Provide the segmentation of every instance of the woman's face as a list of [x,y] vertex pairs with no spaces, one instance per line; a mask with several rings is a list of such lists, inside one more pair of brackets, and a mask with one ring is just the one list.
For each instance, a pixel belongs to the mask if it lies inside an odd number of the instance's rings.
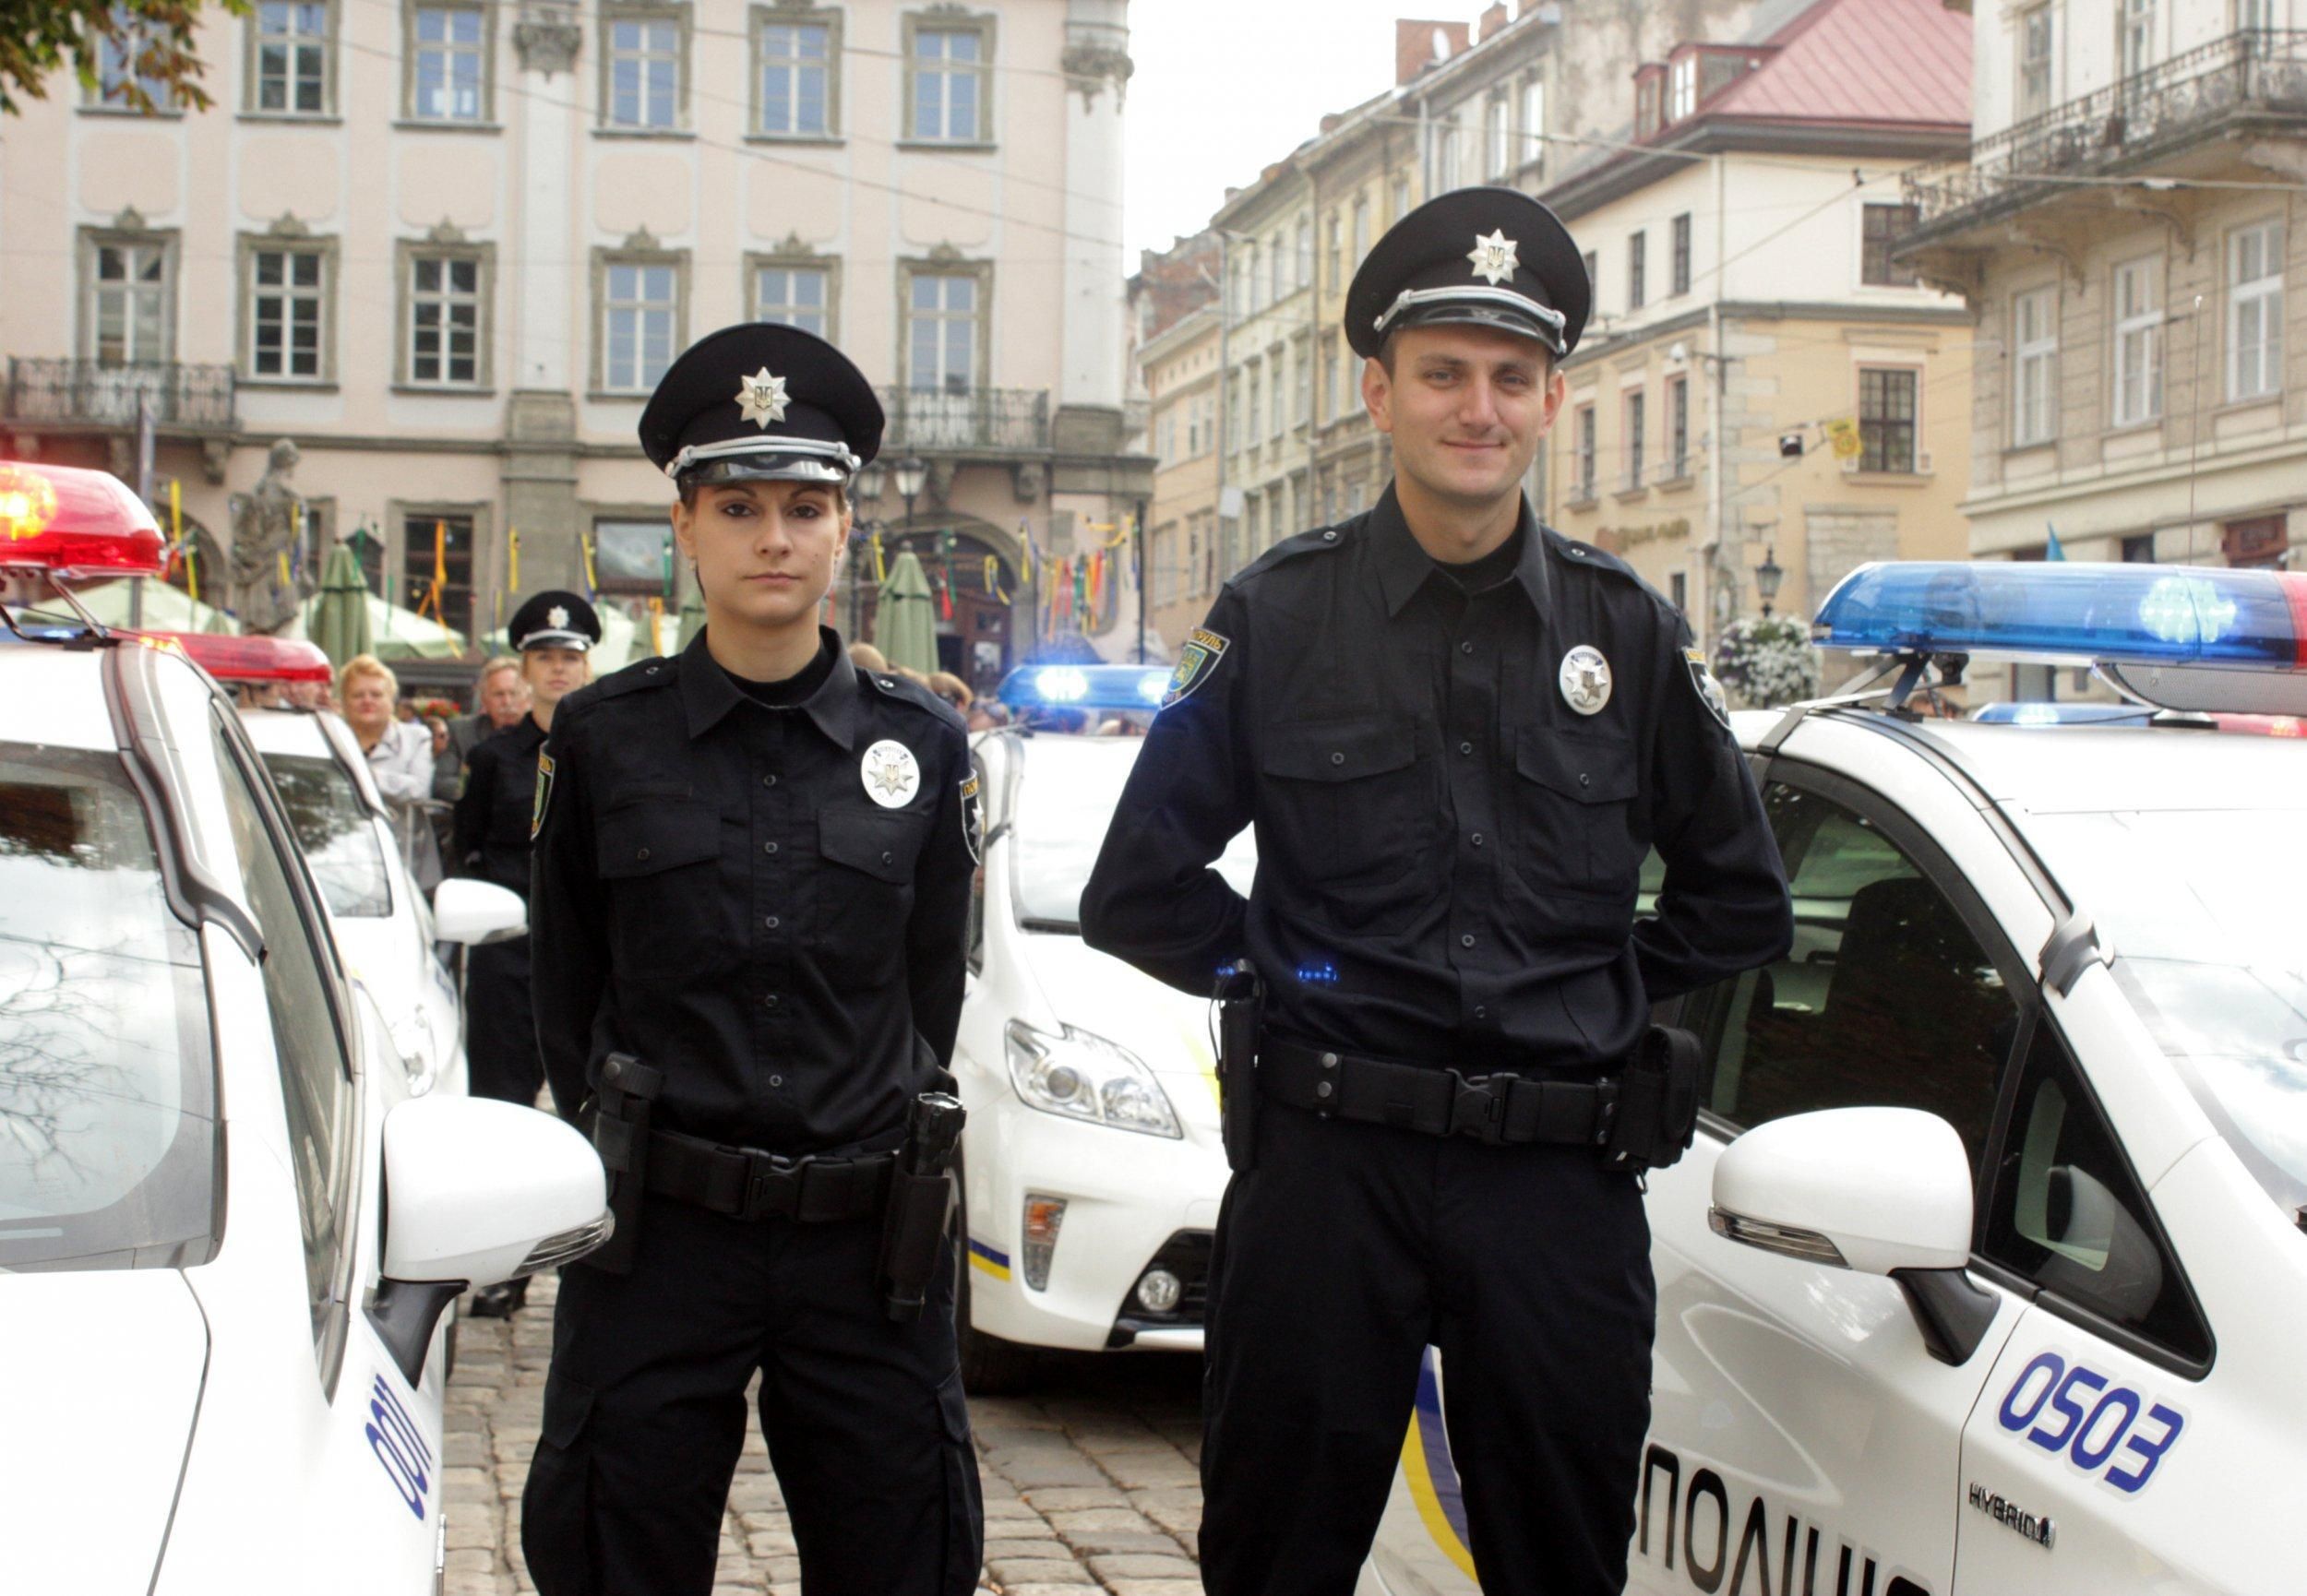
[[589,679],[589,654],[568,648],[539,647],[522,652],[522,675],[539,706],[553,706]]
[[393,718],[394,707],[392,693],[384,679],[374,674],[365,673],[352,679],[342,689],[346,720],[356,728],[370,732],[381,732]]

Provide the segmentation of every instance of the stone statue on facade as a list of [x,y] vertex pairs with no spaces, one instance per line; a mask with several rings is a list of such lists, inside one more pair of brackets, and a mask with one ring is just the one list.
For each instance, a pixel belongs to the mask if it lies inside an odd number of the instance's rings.
[[233,613],[246,634],[280,635],[294,621],[317,581],[315,561],[309,556],[303,501],[291,481],[301,454],[293,440],[282,438],[271,446],[267,470],[250,494],[232,495],[233,541],[229,565]]

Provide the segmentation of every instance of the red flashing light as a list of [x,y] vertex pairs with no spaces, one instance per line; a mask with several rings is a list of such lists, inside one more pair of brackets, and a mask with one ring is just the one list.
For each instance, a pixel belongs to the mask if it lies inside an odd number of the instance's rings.
[[38,568],[58,577],[162,576],[166,567],[165,543],[150,511],[121,481],[104,470],[0,460],[0,567]]
[[219,682],[333,683],[335,671],[324,650],[309,641],[262,637],[241,637],[214,634],[162,633],[147,635],[148,640],[181,650]]

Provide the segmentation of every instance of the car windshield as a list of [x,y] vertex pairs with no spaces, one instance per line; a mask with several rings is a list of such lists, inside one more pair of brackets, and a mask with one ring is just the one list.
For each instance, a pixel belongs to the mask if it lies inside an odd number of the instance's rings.
[[[1032,744],[1020,744],[1025,765],[1013,827],[1017,911],[1020,924],[1029,930],[1079,934],[1080,899],[1132,764],[1124,758],[1053,758],[1036,762]],[[1230,843],[1216,866],[1237,891],[1247,895],[1256,872],[1252,836],[1247,829]],[[1142,740],[1131,739],[1130,746],[1142,747]]]
[[2298,911],[2307,897],[2307,853],[2278,840],[2296,835],[2303,816],[2293,810],[2038,815],[2028,828],[2055,875],[2107,935],[2113,951],[2112,971],[2128,1001],[2251,1173],[2287,1210],[2307,1207],[2307,929]]
[[349,773],[332,758],[269,753],[264,759],[282,800],[295,835],[331,911],[340,916],[379,918],[391,914],[392,901],[385,853],[374,821]]
[[169,910],[144,812],[116,755],[0,743],[0,1271],[185,1266],[204,1259],[212,1226],[217,1132],[205,986],[197,938]]

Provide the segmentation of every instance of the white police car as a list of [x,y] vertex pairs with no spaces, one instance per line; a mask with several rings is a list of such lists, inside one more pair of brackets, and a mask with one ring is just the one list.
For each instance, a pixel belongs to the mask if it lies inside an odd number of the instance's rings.
[[[1200,1351],[1209,1247],[1227,1175],[1219,1133],[1209,1004],[1177,992],[1082,943],[1079,901],[1142,737],[1081,735],[1018,728],[983,734],[974,747],[986,835],[971,921],[969,980],[953,1065],[970,1116],[963,1135],[962,1314],[964,1375],[980,1392],[1013,1388],[1030,1373],[1033,1348]],[[1028,667],[1004,685],[1002,696],[1023,718],[1149,716],[1168,675],[1156,667]],[[1245,891],[1255,868],[1246,834],[1219,865]]]
[[[1888,565],[1855,572],[1825,602],[1816,630],[1823,646],[1882,653],[1898,678],[1887,699],[1738,717],[1790,875],[1799,930],[1787,958],[1673,1006],[1704,1042],[1710,1068],[1704,1124],[1691,1154],[1648,1183],[1659,1304],[1651,1431],[1639,1484],[1630,1589],[1700,1592],[2293,1592],[2301,1587],[2298,1483],[2307,1467],[2307,752],[2289,737],[2222,735],[2213,712],[2291,716],[2307,708],[2307,576],[2149,566]],[[2087,664],[2135,698],[2170,709],[2143,724],[1971,723],[1915,715],[1933,657],[1989,652]],[[1474,1588],[1439,1395],[1448,1378],[1430,1352],[1416,1422],[1364,1589],[1399,1595]]]
[[35,626],[62,575],[158,575],[161,541],[142,504],[102,472],[0,462],[0,1532],[7,1590],[30,1591],[435,1590],[443,1563],[440,1312],[459,1291],[582,1255],[605,1229],[604,1182],[596,1156],[573,1130],[532,1110],[437,1094],[408,1102],[400,1062],[375,1008],[349,984],[329,932],[325,902],[264,767],[227,699],[182,653],[78,625]]

